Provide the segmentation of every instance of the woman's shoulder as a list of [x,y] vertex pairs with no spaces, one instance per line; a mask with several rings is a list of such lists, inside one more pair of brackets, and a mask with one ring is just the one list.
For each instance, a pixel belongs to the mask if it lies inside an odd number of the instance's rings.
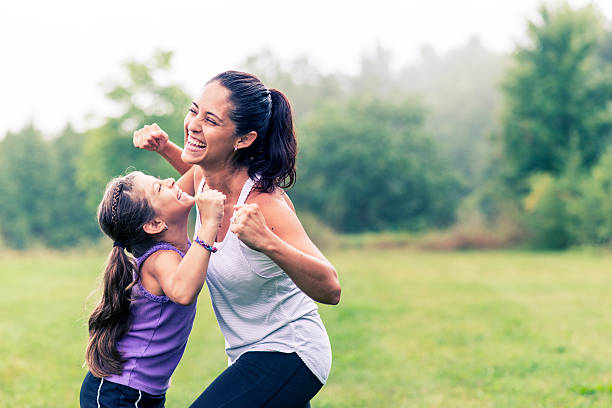
[[246,201],[246,204],[257,204],[264,212],[266,209],[277,210],[288,209],[295,213],[295,209],[291,200],[286,191],[278,187],[275,190],[269,193],[258,191],[255,188],[249,195]]
[[258,207],[268,227],[278,235],[283,237],[296,231],[301,230],[301,226],[294,208],[286,192],[279,188],[270,193],[257,193],[247,199],[247,204],[257,204]]

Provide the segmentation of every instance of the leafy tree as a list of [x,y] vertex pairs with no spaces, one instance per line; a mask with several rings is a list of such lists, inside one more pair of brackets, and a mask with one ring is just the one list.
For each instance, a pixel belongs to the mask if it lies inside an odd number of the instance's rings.
[[537,248],[558,249],[564,249],[570,245],[571,239],[568,205],[569,193],[567,179],[557,179],[546,173],[537,173],[530,178],[531,192],[524,198],[524,204],[527,214],[527,220],[531,234],[531,245]]
[[588,175],[573,183],[575,193],[567,197],[570,229],[573,243],[580,244],[592,244],[597,245],[606,244],[612,241],[612,148],[602,155],[597,165],[592,168]]
[[242,64],[243,69],[256,73],[268,85],[283,90],[293,103],[298,121],[306,117],[324,103],[342,103],[345,98],[363,96],[376,97],[382,99],[404,99],[419,94],[426,109],[425,129],[440,146],[441,151],[467,186],[472,189],[482,180],[490,149],[489,135],[495,128],[495,115],[499,97],[496,86],[505,65],[504,57],[486,50],[477,38],[472,38],[466,45],[450,51],[443,55],[438,55],[428,47],[424,47],[422,61],[414,64],[407,64],[396,72],[391,68],[392,52],[380,45],[362,54],[358,74],[352,75],[339,73],[323,74],[304,56],[283,64],[271,51],[266,50],[248,57]]
[[34,245],[43,245],[50,241],[49,226],[53,224],[53,213],[52,204],[54,200],[53,158],[49,153],[49,144],[42,136],[39,130],[35,128],[33,124],[29,124],[16,133],[8,132],[0,145],[0,171],[2,175],[0,179],[0,229],[7,244],[17,248],[23,248]]
[[101,126],[85,132],[83,150],[77,161],[77,182],[86,192],[89,209],[93,210],[100,200],[105,185],[112,178],[124,173],[132,167],[160,177],[173,173],[172,167],[152,153],[135,149],[132,144],[132,135],[134,131],[146,124],[156,123],[168,132],[170,139],[179,145],[183,146],[183,119],[188,108],[190,99],[180,87],[174,84],[162,84],[158,77],[171,68],[172,52],[158,52],[150,61],[140,62],[130,61],[125,66],[127,76],[125,80],[110,85],[107,96],[117,104],[121,115],[107,118]]
[[52,208],[52,223],[48,228],[48,245],[52,247],[62,247],[71,246],[100,236],[95,212],[86,206],[86,191],[76,183],[77,168],[76,163],[81,154],[84,140],[83,135],[75,131],[71,125],[67,125],[59,136],[49,141],[53,164],[53,201],[47,204]]
[[459,184],[446,164],[441,159],[435,144],[423,134],[423,108],[411,99],[398,102],[361,97],[348,100],[341,104],[329,104],[322,106],[300,125],[301,152],[298,161],[298,182],[293,194],[297,207],[313,212],[336,229],[347,232],[390,229],[419,229],[444,226],[452,222],[457,199],[460,193]]
[[608,105],[612,98],[612,76],[609,64],[602,64],[595,51],[602,33],[601,19],[590,6],[576,10],[564,5],[554,10],[544,7],[540,8],[540,21],[529,22],[528,27],[529,42],[515,53],[513,64],[506,76],[503,86],[505,101],[502,140],[504,155],[509,165],[509,176],[513,184],[519,187],[529,174],[536,172],[548,172],[555,176],[561,174],[572,157],[578,157],[580,166],[588,168],[597,162],[600,153],[609,141],[612,127],[612,114]]

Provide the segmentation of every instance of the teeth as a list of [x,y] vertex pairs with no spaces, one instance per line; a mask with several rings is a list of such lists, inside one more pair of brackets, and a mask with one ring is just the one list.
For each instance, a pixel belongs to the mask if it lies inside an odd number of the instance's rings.
[[207,146],[204,143],[194,138],[189,135],[187,140],[188,144],[197,149],[203,149]]

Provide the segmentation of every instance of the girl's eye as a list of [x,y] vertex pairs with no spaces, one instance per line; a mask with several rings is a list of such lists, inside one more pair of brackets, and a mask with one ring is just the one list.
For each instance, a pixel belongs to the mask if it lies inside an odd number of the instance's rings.
[[210,118],[205,119],[210,123],[214,125],[217,125],[217,123],[213,120]]
[[161,192],[161,184],[157,184],[157,192]]
[[190,112],[194,114],[195,115],[197,115],[197,112],[192,108],[190,108],[189,111]]

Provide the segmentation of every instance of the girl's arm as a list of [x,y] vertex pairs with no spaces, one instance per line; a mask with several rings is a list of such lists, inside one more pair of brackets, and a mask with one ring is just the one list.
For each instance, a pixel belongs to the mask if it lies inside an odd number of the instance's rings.
[[295,213],[284,198],[268,194],[262,194],[253,199],[254,203],[236,206],[237,212],[233,222],[230,226],[231,230],[247,245],[252,249],[262,252],[272,259],[293,281],[303,292],[316,301],[328,304],[338,304],[340,300],[341,290],[336,270],[312,242],[306,233]]
[[[163,256],[160,250],[160,256],[153,255],[147,260],[149,273],[157,280],[164,294],[176,303],[185,305],[193,303],[196,299],[205,281],[208,264],[211,252],[194,241],[182,260],[176,252],[167,252],[169,256]],[[201,216],[201,226],[197,232],[198,238],[211,246],[213,243],[223,215],[223,205],[226,197],[218,191],[208,189],[197,195],[196,200]]]
[[170,141],[169,141],[167,133],[161,129],[156,123],[146,126],[133,133],[133,143],[135,147],[156,152],[169,162],[181,175],[184,175],[193,165],[185,163],[181,160],[182,149],[178,146]]

